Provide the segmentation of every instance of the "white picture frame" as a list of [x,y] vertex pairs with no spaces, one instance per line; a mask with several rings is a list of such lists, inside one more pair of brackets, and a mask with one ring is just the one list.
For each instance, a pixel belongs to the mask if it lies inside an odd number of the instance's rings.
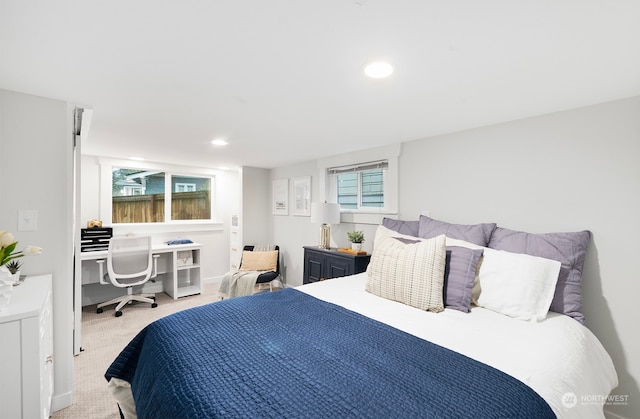
[[288,211],[289,204],[288,200],[289,184],[289,179],[280,179],[278,180],[274,180],[272,186],[272,211],[273,215],[288,215],[289,209]]
[[294,178],[294,198],[293,215],[298,216],[310,216],[311,194],[311,176],[305,176],[303,177],[298,177]]

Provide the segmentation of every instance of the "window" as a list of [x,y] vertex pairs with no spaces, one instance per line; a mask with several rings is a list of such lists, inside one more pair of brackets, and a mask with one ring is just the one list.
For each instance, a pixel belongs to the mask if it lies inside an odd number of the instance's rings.
[[165,173],[156,171],[146,171],[137,169],[116,168],[112,169],[112,223],[147,223],[164,222],[164,193]]
[[388,164],[386,160],[382,161],[372,162],[355,165],[330,168],[327,170],[331,180],[331,187],[335,192],[336,199],[342,210],[379,210],[385,207],[385,181]]
[[341,222],[347,223],[370,224],[376,225],[380,224],[385,216],[398,214],[398,194],[399,186],[398,179],[399,159],[403,144],[397,143],[390,145],[317,159],[319,192],[314,198],[319,202],[339,202],[341,206]]
[[199,220],[211,218],[211,178],[184,176],[171,176],[171,180],[174,192],[171,196],[171,220]]
[[164,172],[125,168],[112,168],[112,223],[160,223],[179,220],[211,220],[212,216],[211,210],[212,198],[211,192],[212,178],[187,175],[175,175]]
[[191,192],[196,190],[196,184],[194,183],[175,183],[174,192]]
[[144,194],[144,192],[142,186],[138,186],[124,185],[122,188],[122,195],[128,196],[135,195],[140,195]]

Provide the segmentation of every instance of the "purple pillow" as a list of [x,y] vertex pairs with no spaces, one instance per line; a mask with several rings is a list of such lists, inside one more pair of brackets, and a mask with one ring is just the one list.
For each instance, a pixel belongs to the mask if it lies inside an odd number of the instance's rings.
[[419,221],[405,221],[393,219],[385,217],[382,221],[382,225],[387,228],[396,232],[407,235],[418,237],[419,227]]
[[[470,312],[473,285],[475,280],[477,266],[483,254],[483,249],[472,249],[456,246],[446,246],[446,254],[443,293],[443,299],[445,307],[458,310],[466,313]],[[421,241],[398,237],[393,237],[406,245]]]
[[456,246],[446,246],[446,259],[444,285],[443,290],[445,307],[458,310],[466,313],[470,312],[472,293],[478,263],[483,253],[483,249],[472,249]]
[[582,272],[587,250],[591,237],[591,231],[534,234],[497,227],[494,231],[489,242],[488,247],[490,248],[541,257],[561,262],[561,267],[553,300],[549,310],[567,315],[584,324],[584,317],[581,311],[581,292]]
[[462,240],[473,243],[480,246],[487,246],[493,231],[496,227],[496,223],[488,223],[469,225],[453,224],[437,220],[421,215],[419,221],[419,237],[424,238],[432,238],[442,234],[455,239]]

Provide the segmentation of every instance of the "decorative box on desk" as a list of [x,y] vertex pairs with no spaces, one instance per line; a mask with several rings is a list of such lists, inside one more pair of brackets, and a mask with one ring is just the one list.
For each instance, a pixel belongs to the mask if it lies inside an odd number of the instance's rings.
[[325,249],[313,246],[304,246],[304,270],[303,283],[305,284],[322,280],[327,279],[356,274],[366,271],[371,255],[357,255],[349,253],[341,252],[334,248],[330,249]]

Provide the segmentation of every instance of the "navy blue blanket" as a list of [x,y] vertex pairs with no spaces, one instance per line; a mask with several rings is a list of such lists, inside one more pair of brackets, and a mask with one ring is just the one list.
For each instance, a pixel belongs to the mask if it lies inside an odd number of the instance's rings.
[[537,393],[516,379],[484,364],[341,307],[317,299],[294,289],[286,289],[281,291],[226,300],[180,312],[150,324],[135,337],[108,369],[105,378],[118,377],[131,383],[139,418],[292,417],[319,418],[359,417],[490,418],[555,418],[551,408]]

